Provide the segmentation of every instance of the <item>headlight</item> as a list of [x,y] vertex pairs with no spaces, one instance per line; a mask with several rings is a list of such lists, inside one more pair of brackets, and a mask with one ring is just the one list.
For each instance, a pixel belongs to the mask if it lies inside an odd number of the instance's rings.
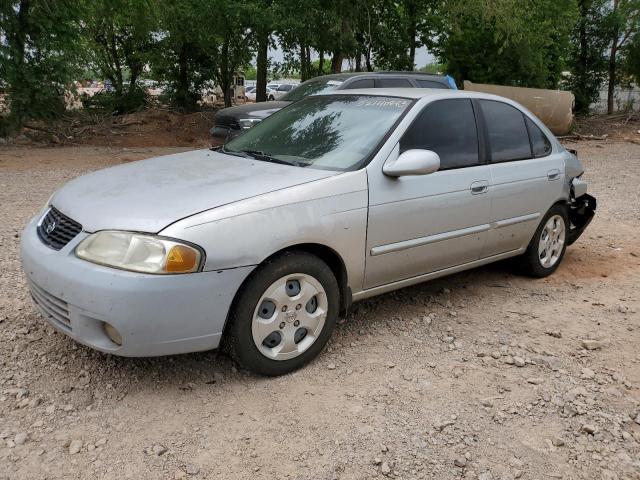
[[76,256],[87,261],[120,269],[144,273],[159,274],[190,273],[198,270],[202,259],[202,252],[193,246],[176,241],[152,235],[118,231],[101,231],[91,235],[82,241],[75,249]]
[[239,126],[243,129],[248,129],[252,127],[261,122],[261,119],[240,119],[238,122]]

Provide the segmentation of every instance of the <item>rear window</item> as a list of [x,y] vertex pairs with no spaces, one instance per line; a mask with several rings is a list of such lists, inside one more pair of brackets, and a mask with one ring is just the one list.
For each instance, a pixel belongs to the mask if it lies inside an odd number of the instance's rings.
[[495,163],[526,159],[531,158],[531,147],[529,141],[529,136],[523,113],[511,105],[502,102],[489,100],[479,100],[488,133],[491,155],[491,161]]
[[537,158],[546,156],[550,154],[552,150],[551,142],[549,140],[539,127],[532,121],[528,118],[526,118],[526,123],[529,131],[529,135],[531,140],[531,145],[533,153],[533,156]]

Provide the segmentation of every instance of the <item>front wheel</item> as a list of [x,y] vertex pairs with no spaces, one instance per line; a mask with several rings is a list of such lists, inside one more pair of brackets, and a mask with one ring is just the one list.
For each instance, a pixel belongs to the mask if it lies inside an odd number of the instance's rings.
[[231,313],[227,342],[232,357],[242,366],[256,373],[272,376],[288,373],[299,368],[318,355],[327,342],[335,326],[339,309],[339,290],[337,281],[330,268],[319,258],[305,252],[287,252],[264,263],[253,273],[239,293]]
[[524,272],[532,276],[540,278],[545,277],[553,273],[558,267],[564,256],[567,244],[566,242],[569,222],[566,208],[562,204],[557,204],[552,207],[544,217],[537,229],[526,251],[522,257],[522,265]]

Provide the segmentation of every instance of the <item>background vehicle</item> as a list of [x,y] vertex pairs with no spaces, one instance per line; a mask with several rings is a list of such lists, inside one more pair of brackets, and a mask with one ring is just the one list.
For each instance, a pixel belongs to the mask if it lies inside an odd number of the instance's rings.
[[[219,110],[215,116],[215,124],[210,131],[212,136],[219,139],[228,139],[238,135],[280,109],[309,95],[327,91],[363,88],[418,88],[457,89],[455,82],[451,77],[413,72],[357,72],[328,75],[314,78],[304,82],[284,95],[277,101],[266,105],[261,103],[231,107]],[[283,84],[277,83],[270,83],[266,86],[276,90]]]
[[327,343],[340,311],[348,310],[350,302],[517,255],[525,272],[536,277],[548,276],[558,268],[567,246],[575,241],[593,218],[596,205],[581,177],[583,170],[576,156],[564,148],[540,121],[513,101],[485,94],[417,89],[367,89],[308,96],[215,151],[202,150],[126,164],[77,178],[55,193],[43,213],[32,220],[22,235],[22,261],[34,299],[57,330],[99,350],[127,356],[161,355],[217,348],[225,332],[225,343],[241,365],[268,376],[290,372],[314,358]]
[[[255,87],[250,87],[245,90],[245,93],[248,100],[253,101],[255,102],[256,98],[256,87],[254,86]],[[274,91],[269,88],[267,88],[266,95],[267,93],[267,97],[270,101],[275,99]]]
[[[274,98],[272,99],[279,100],[283,98],[283,97],[297,87],[295,86],[297,85],[289,84],[281,84],[275,91],[273,94]],[[269,94],[268,97],[269,99]]]

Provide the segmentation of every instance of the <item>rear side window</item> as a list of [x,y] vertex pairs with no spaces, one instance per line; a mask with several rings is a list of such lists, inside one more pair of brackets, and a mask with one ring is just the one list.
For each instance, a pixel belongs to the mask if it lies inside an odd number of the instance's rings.
[[447,99],[433,102],[425,107],[405,133],[400,142],[400,151],[403,152],[410,149],[421,149],[432,150],[440,156],[441,164],[440,170],[473,166],[480,164],[477,129],[471,99]]
[[512,106],[502,102],[486,100],[480,100],[480,103],[488,134],[491,154],[491,161],[495,163],[517,160],[527,159],[532,157],[528,131],[525,122],[525,118],[522,112]]
[[550,154],[552,150],[551,142],[549,140],[539,127],[531,120],[527,117],[525,117],[526,124],[528,128],[533,154],[533,156],[537,158],[546,156]]
[[413,86],[409,80],[405,78],[377,78],[375,81],[376,88],[412,88]]
[[449,89],[450,88],[446,85],[442,83],[430,80],[417,79],[415,80],[420,88],[426,88],[445,89]]
[[375,88],[374,81],[373,79],[369,78],[367,79],[362,79],[356,80],[346,85],[345,89],[373,88]]

